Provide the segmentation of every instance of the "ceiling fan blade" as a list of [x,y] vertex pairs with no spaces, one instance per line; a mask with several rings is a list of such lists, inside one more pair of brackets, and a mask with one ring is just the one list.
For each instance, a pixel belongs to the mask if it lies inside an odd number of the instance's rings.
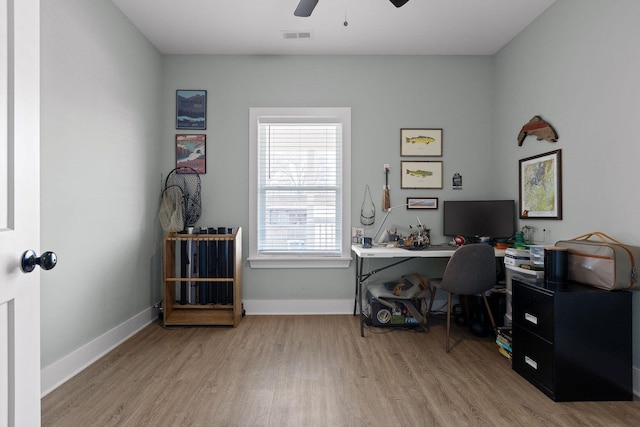
[[294,15],[300,17],[309,17],[313,11],[319,0],[301,0],[294,12]]
[[402,6],[408,2],[410,0],[390,0],[394,6],[396,6],[398,8]]

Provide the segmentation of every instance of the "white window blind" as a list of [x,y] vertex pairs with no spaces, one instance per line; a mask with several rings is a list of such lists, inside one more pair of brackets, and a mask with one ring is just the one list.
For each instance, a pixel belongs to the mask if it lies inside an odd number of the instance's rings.
[[349,254],[347,226],[345,226],[345,177],[344,164],[345,140],[344,142],[345,127],[343,117],[304,115],[267,115],[257,117],[256,134],[255,248],[250,249],[255,257],[284,256],[315,258],[343,257]]
[[341,211],[341,186],[342,182],[341,155],[342,134],[341,123],[316,123],[306,120],[302,122],[291,121],[280,123],[273,123],[268,120],[259,124],[259,160],[258,225],[259,229],[258,252],[297,252],[337,255],[341,254]]

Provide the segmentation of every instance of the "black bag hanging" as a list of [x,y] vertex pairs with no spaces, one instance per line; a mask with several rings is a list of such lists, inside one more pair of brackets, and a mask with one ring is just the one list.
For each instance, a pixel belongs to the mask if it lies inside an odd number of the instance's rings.
[[361,208],[360,219],[361,224],[366,226],[371,225],[375,222],[375,206],[372,199],[369,187],[367,184],[365,188],[363,200]]

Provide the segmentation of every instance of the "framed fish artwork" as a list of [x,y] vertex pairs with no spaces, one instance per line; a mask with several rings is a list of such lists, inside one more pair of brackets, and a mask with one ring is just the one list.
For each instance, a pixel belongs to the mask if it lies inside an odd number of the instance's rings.
[[401,156],[426,157],[441,157],[443,152],[443,129],[439,128],[430,129],[420,128],[402,128],[400,137],[401,151]]
[[443,161],[401,161],[401,188],[405,189],[443,189]]

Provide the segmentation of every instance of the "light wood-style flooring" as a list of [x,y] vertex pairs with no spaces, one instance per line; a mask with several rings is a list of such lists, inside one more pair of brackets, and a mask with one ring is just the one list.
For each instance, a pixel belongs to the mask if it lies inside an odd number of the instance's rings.
[[42,426],[83,426],[332,426],[640,426],[640,402],[587,402],[555,403],[510,369],[510,363],[499,355],[491,338],[479,338],[468,334],[467,330],[451,325],[455,345],[449,354],[444,352],[445,321],[436,318],[428,332],[374,328],[365,330],[365,338],[360,337],[357,316],[246,316],[237,328],[219,327],[197,327],[165,329],[158,322],[151,325],[42,399]]

